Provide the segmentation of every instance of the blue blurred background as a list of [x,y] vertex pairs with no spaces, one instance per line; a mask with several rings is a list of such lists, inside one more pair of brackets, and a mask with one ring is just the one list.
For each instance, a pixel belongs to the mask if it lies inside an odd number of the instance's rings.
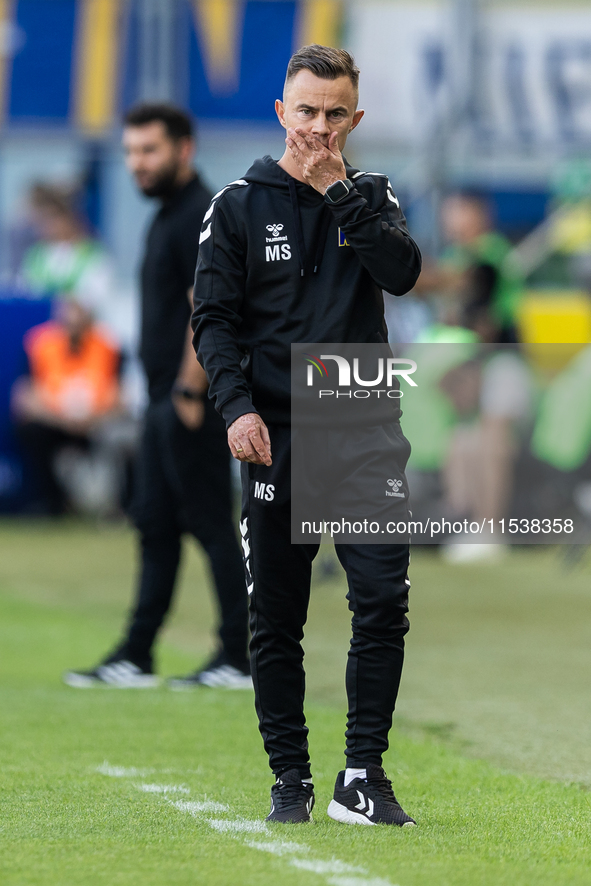
[[[122,112],[139,100],[170,100],[190,109],[199,124],[197,166],[213,191],[241,175],[257,155],[281,153],[284,141],[273,110],[290,54],[301,45],[316,42],[349,48],[361,69],[361,104],[367,115],[346,150],[351,164],[389,174],[428,264],[435,269],[448,244],[442,208],[449,193],[468,191],[488,206],[491,227],[504,237],[522,289],[514,320],[521,342],[591,342],[591,7],[573,0],[559,4],[538,0],[199,0],[0,0],[0,511],[22,509],[28,497],[18,447],[12,433],[9,405],[11,387],[24,367],[23,332],[49,317],[52,292],[32,285],[26,270],[28,252],[39,237],[30,195],[39,184],[67,191],[108,264],[108,290],[101,318],[125,356],[124,399],[133,421],[142,416],[142,379],[135,355],[137,332],[136,275],[144,228],[155,206],[138,195],[123,166],[120,142]],[[437,275],[406,301],[402,314],[391,313],[392,338],[401,342],[424,340],[426,328],[463,324],[442,309]]]

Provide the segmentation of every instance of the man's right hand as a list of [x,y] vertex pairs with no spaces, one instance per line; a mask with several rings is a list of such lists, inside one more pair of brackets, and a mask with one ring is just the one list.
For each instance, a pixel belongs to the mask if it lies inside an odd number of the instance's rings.
[[261,418],[257,413],[249,413],[241,416],[232,423],[228,429],[228,443],[233,457],[240,461],[270,466],[272,464],[270,439],[267,427]]

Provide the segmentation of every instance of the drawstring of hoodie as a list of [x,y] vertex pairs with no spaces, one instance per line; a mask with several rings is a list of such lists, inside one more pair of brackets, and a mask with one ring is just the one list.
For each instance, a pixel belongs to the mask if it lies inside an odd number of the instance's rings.
[[[296,232],[296,246],[297,250],[301,277],[305,276],[307,260],[305,244],[299,202],[297,194],[296,180],[290,177],[287,183],[289,190]],[[321,226],[318,237],[313,266],[313,273],[316,274],[319,269],[324,251],[328,231],[331,221],[331,216],[329,210],[324,206]]]
[[296,244],[300,268],[300,273],[303,278],[305,272],[305,263],[306,255],[301,216],[295,180],[290,177],[288,181],[289,190],[296,231]]

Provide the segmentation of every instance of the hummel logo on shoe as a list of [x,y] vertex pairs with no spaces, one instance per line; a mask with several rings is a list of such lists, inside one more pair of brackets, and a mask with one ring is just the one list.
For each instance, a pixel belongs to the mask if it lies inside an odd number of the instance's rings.
[[360,802],[356,805],[356,809],[360,810],[361,813],[365,814],[368,819],[371,819],[374,813],[374,801],[370,797],[366,797],[361,791],[357,790]]
[[265,821],[274,821],[284,823],[300,823],[312,821],[311,812],[315,803],[313,784],[302,782],[299,771],[295,768],[282,773],[271,790],[271,810]]
[[191,689],[197,687],[206,686],[212,688],[235,689],[252,689],[253,686],[249,663],[246,659],[241,663],[232,664],[222,652],[197,671],[184,677],[171,678],[167,681],[169,688],[177,691]]
[[367,825],[384,824],[396,825],[401,827],[413,826],[417,823],[403,811],[394,794],[390,781],[381,767],[371,763],[366,770],[367,778],[354,778],[346,788],[344,784],[345,770],[337,775],[333,799],[328,806],[328,815],[334,820],[342,823]]
[[63,674],[63,681],[68,685],[75,688],[90,688],[95,686],[104,685],[121,689],[135,689],[154,688],[159,685],[159,678],[149,669],[123,658],[116,660],[109,660],[89,671],[69,671]]

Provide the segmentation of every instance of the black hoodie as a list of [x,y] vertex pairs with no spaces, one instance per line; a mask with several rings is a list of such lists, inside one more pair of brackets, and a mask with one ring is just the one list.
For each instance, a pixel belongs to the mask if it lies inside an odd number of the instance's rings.
[[192,322],[195,349],[210,381],[210,394],[228,426],[244,413],[259,412],[267,423],[290,423],[290,344],[300,342],[369,343],[387,339],[382,290],[401,296],[413,288],[421,269],[421,253],[407,231],[405,219],[386,175],[365,173],[346,165],[347,175],[355,186],[344,200],[334,206],[312,187],[297,181],[268,156],[255,162],[243,178],[216,193],[204,218],[196,273]]

